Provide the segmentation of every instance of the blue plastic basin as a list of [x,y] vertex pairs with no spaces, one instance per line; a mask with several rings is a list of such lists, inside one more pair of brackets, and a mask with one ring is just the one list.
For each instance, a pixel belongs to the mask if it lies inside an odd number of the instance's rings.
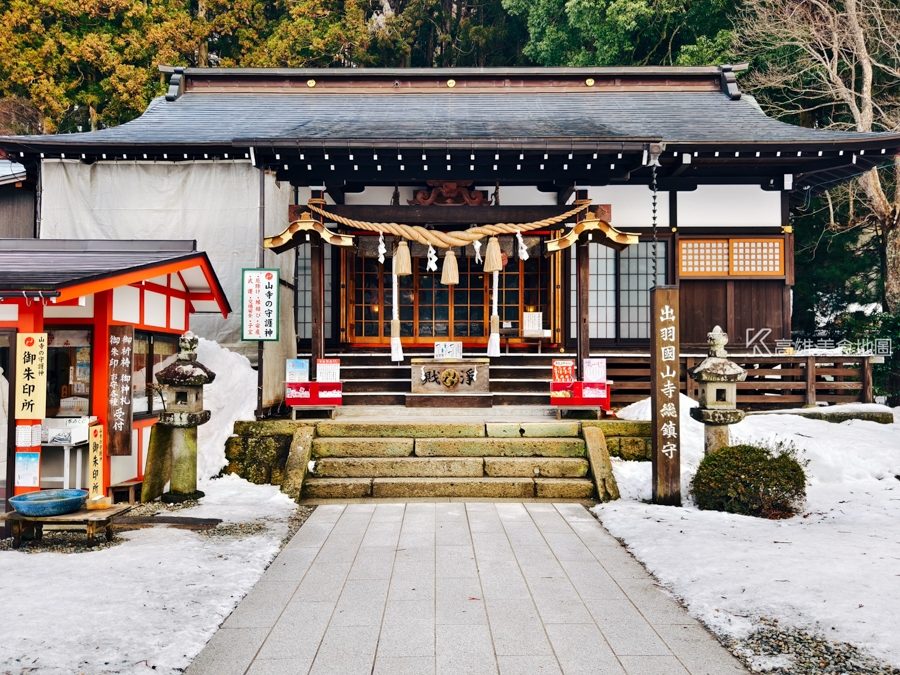
[[26,517],[41,517],[67,514],[79,510],[87,499],[89,492],[81,489],[62,489],[37,491],[9,498],[10,503],[17,512]]

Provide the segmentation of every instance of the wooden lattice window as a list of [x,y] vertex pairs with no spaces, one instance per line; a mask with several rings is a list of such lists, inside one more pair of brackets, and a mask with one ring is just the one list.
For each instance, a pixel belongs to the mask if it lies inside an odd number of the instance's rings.
[[718,239],[680,239],[678,261],[680,276],[687,277],[760,276],[781,276],[785,275],[784,250],[784,240],[780,238],[749,238],[733,239],[722,238]]
[[716,276],[729,274],[729,239],[716,239],[714,240],[680,240],[679,271],[681,276]]
[[731,274],[743,276],[770,275],[784,275],[784,262],[783,239],[735,239],[730,241],[731,245]]

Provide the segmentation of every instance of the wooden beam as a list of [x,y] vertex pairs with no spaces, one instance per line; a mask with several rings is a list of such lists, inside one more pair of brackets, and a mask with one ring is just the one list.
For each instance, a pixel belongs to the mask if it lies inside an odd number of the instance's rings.
[[[508,206],[386,206],[378,205],[328,205],[326,211],[341,217],[368,222],[391,222],[413,225],[433,224],[438,225],[457,225],[511,223],[527,223],[558,216],[571,209],[564,206],[554,205]],[[305,205],[290,206],[289,217],[290,222],[297,220],[306,208]],[[556,229],[564,227],[562,222],[546,229]]]
[[562,187],[557,193],[557,204],[562,206],[567,204],[569,199],[571,198],[575,191],[575,185],[573,184],[568,186]]
[[321,239],[313,237],[310,243],[310,251],[311,267],[310,271],[311,283],[311,350],[310,373],[311,379],[315,379],[317,375],[317,359],[324,359],[324,293],[325,289],[324,278],[324,244]]

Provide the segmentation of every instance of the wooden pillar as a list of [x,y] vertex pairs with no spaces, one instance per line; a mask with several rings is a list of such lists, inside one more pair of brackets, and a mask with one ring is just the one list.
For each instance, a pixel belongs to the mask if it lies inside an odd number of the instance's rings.
[[678,286],[656,286],[651,291],[651,388],[652,478],[652,499],[655,504],[681,506],[679,395],[680,371],[679,340],[679,307]]
[[806,359],[806,406],[816,406],[816,361],[815,356],[808,356]]
[[590,357],[589,304],[589,287],[590,283],[589,262],[589,241],[576,243],[576,303],[577,325],[577,379],[583,381],[584,377],[584,359]]
[[[108,421],[109,385],[109,346],[110,324],[112,320],[113,291],[109,290],[94,294],[94,308],[91,362],[92,371],[91,388],[91,414],[96,416],[99,424],[106,430]],[[103,482],[101,495],[105,495],[111,480],[111,461],[108,449],[109,434],[105,433],[103,439]],[[148,365],[148,376],[152,370]]]
[[860,401],[864,403],[873,403],[872,374],[871,359],[867,356],[861,357],[860,368],[862,389],[860,393]]
[[[258,218],[258,247],[257,268],[265,268],[265,251],[264,247],[265,231],[265,166],[259,165]],[[257,350],[257,406],[255,415],[258,420],[263,418],[264,394],[264,341],[258,341]]]
[[[579,240],[576,244],[576,307],[577,323],[576,334],[577,346],[576,350],[577,360],[576,369],[577,379],[583,381],[584,377],[584,359],[590,357],[589,304],[590,276],[590,269],[589,265],[590,257],[589,241],[586,237],[583,241]],[[576,200],[587,199],[587,190],[576,190]],[[579,215],[576,220],[581,220],[583,216]]]
[[[314,381],[317,377],[317,359],[324,359],[324,294],[325,290],[324,277],[324,241],[316,234],[312,234],[310,245],[311,305],[311,344],[310,377]],[[324,198],[324,191],[312,189],[311,198]]]

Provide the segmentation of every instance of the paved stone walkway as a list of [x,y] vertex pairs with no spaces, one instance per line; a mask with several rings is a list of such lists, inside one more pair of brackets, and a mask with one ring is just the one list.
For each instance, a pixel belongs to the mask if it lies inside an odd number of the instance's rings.
[[525,675],[723,675],[747,672],[704,628],[671,599],[581,505],[574,503],[413,502],[320,505],[187,670],[187,675]]

